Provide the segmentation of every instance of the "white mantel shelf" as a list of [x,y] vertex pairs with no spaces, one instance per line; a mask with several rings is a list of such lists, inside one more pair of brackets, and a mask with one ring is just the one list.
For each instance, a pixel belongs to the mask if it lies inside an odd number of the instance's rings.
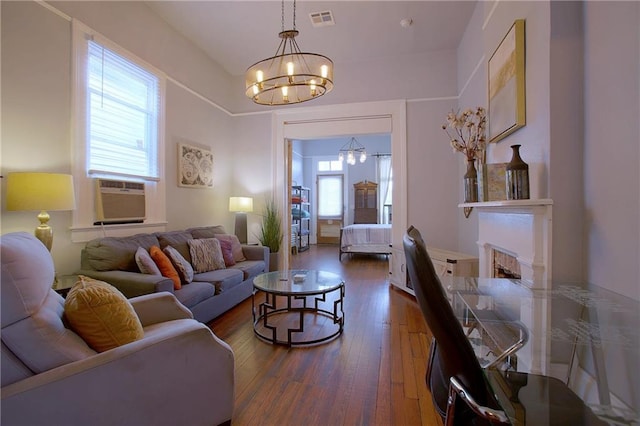
[[483,202],[468,203],[464,203],[458,204],[459,208],[475,208],[482,209],[480,208],[507,207],[529,207],[550,205],[554,204],[552,199],[524,199],[522,200],[506,200]]

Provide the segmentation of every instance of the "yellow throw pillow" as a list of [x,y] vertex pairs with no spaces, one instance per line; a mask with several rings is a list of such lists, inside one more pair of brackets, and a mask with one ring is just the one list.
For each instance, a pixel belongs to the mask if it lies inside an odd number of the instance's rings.
[[107,283],[79,275],[79,280],[69,292],[66,298],[64,310],[67,319],[72,329],[92,348],[98,352],[102,352],[140,339],[144,336],[143,327],[135,311],[130,303],[119,290]]

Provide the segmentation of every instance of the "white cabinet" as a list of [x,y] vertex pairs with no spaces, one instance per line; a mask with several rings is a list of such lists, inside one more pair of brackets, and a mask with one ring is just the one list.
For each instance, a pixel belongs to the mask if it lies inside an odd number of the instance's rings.
[[427,247],[427,250],[436,270],[439,276],[453,276],[478,277],[478,267],[479,261],[477,257],[471,256],[466,254],[439,249],[431,247]]
[[406,268],[404,254],[403,249],[401,250],[391,247],[391,254],[389,258],[389,279],[391,284],[404,290],[407,291],[406,282]]
[[[442,278],[449,276],[455,276],[478,277],[478,258],[467,254],[440,249],[432,247],[426,247],[438,276]],[[396,253],[398,249],[392,249],[392,254],[390,260],[389,272],[390,276],[390,283],[403,290],[413,294],[413,286],[406,271],[406,267],[403,253]]]

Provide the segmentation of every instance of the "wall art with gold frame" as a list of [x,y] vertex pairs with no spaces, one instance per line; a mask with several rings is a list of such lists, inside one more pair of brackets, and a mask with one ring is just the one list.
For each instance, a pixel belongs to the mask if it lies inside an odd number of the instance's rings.
[[207,148],[192,145],[184,143],[178,143],[178,185],[182,187],[199,188],[213,188],[213,156],[211,150]]
[[496,49],[488,62],[488,84],[489,92],[488,124],[489,142],[497,142],[522,127],[526,124],[525,81],[525,19],[516,20]]

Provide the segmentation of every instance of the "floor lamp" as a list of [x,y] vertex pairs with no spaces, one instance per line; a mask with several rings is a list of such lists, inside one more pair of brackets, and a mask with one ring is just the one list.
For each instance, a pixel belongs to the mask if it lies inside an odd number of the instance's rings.
[[238,238],[241,244],[247,244],[247,213],[253,212],[253,199],[250,197],[230,197],[229,202],[229,212],[235,212],[235,234]]
[[7,188],[6,205],[8,211],[40,211],[38,217],[40,224],[35,231],[35,235],[50,252],[53,240],[53,231],[48,222],[50,217],[47,211],[56,211],[73,210],[75,206],[75,199],[73,183],[73,176],[66,174],[22,172],[12,172],[7,175]]

